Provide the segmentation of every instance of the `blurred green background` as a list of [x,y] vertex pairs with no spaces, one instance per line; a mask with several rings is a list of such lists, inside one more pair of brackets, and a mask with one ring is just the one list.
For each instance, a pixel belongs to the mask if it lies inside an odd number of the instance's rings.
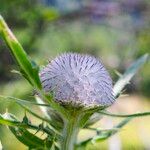
[[[57,55],[64,52],[70,52],[88,53],[100,58],[110,73],[115,83],[118,78],[117,72],[123,73],[128,66],[138,57],[146,53],[150,53],[150,0],[118,0],[114,1],[110,0],[0,0],[0,12],[27,52],[40,66],[45,65],[49,59],[50,60]],[[113,150],[126,149],[124,150],[136,149],[134,150],[150,149],[150,145],[148,141],[150,138],[150,118],[148,117],[134,120],[121,131],[119,135],[112,137],[109,141],[96,144],[97,145],[89,145],[84,149],[91,150],[108,149]],[[150,61],[148,61],[126,88],[125,93],[129,93],[131,96],[121,97],[110,109],[115,112],[125,112],[130,113],[138,111],[150,110]],[[29,84],[21,77],[11,72],[14,69],[18,69],[4,41],[0,38],[0,94],[29,99],[33,100],[33,90]],[[10,133],[6,127],[0,126],[0,139],[4,147],[4,150],[23,150],[27,148],[15,139],[15,137]],[[23,117],[24,113],[15,103],[10,103],[0,99],[0,113],[4,113],[8,107],[8,111],[15,113],[20,119]],[[114,119],[110,121],[104,118],[100,124],[101,126],[106,127],[110,124],[115,123]],[[86,132],[81,133],[80,138],[84,138],[87,134],[91,134]],[[119,146],[114,148],[114,145]],[[41,110],[35,110],[39,112]]]

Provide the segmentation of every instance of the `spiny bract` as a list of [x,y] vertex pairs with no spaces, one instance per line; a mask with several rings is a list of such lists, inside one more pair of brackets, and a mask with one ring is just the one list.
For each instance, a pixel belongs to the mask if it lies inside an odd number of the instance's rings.
[[99,60],[92,56],[74,53],[66,53],[57,57],[53,60],[45,67],[40,71],[40,78],[43,88],[45,92],[53,92],[54,98],[55,101],[65,105],[69,104],[75,107],[81,106],[86,107],[108,106],[112,104],[114,100],[114,98],[112,92],[112,81],[107,71],[104,67]]

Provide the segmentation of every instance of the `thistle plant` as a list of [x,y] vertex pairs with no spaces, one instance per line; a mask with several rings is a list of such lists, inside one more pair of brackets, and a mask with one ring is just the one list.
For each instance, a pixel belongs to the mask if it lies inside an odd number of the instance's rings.
[[[35,117],[41,120],[41,124],[37,125],[28,118],[26,113],[21,122],[17,117],[12,114],[7,112],[0,115],[0,124],[8,126],[10,130],[16,137],[16,138],[30,149],[36,149],[40,150],[44,149],[61,150],[73,150],[81,146],[85,146],[86,144],[108,139],[108,138],[116,133],[133,118],[141,116],[146,116],[150,115],[150,112],[146,112],[133,114],[114,114],[105,110],[114,103],[121,93],[126,84],[128,84],[131,79],[137,71],[141,68],[149,56],[146,54],[133,63],[119,79],[113,87],[112,80],[109,74],[99,59],[92,56],[75,53],[66,53],[56,57],[55,59],[51,61],[43,68],[39,69],[38,65],[28,57],[21,45],[8,27],[3,18],[0,16],[0,31],[1,37],[5,40],[19,67],[19,72],[32,86],[36,90],[35,101],[25,100],[9,96],[0,95],[1,100],[15,101],[23,109]],[[112,117],[121,117],[125,118],[113,128],[109,130],[102,130],[92,137],[81,142],[77,142],[77,136],[80,130],[84,128],[90,129],[90,126],[99,121],[100,116],[104,116],[104,115]],[[39,107],[43,113],[43,115],[35,113],[32,109],[32,105]],[[45,139],[38,136],[29,130],[30,129],[35,130],[35,133],[41,131],[45,134]],[[94,131],[100,131],[96,127]]]
[[108,106],[112,104],[114,100],[112,88],[112,81],[108,73],[104,67],[99,60],[93,57],[88,55],[84,55],[73,53],[66,53],[56,58],[49,63],[45,68],[41,70],[40,75],[42,86],[45,92],[54,92],[54,100],[59,103],[63,105],[70,106],[73,108],[77,107],[77,108],[81,107],[84,108],[103,107]]

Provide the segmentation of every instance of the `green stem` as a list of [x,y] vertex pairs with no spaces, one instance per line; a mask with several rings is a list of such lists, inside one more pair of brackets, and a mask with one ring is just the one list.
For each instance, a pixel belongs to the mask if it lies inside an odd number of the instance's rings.
[[77,135],[79,130],[79,116],[77,115],[73,116],[72,116],[63,124],[65,124],[63,132],[63,137],[62,146],[62,150],[74,150],[75,144],[77,139]]

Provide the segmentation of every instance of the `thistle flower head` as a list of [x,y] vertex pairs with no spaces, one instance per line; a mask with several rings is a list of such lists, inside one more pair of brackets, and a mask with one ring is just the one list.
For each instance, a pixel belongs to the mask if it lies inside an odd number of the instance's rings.
[[70,104],[74,107],[82,106],[87,107],[108,106],[112,104],[114,100],[114,98],[112,92],[112,81],[107,71],[104,67],[99,60],[92,56],[79,54],[75,53],[66,53],[59,56],[57,57],[53,60],[44,68],[40,71],[40,78],[43,88],[45,92],[53,92],[54,98],[55,101],[60,103],[64,105],[69,104]]

